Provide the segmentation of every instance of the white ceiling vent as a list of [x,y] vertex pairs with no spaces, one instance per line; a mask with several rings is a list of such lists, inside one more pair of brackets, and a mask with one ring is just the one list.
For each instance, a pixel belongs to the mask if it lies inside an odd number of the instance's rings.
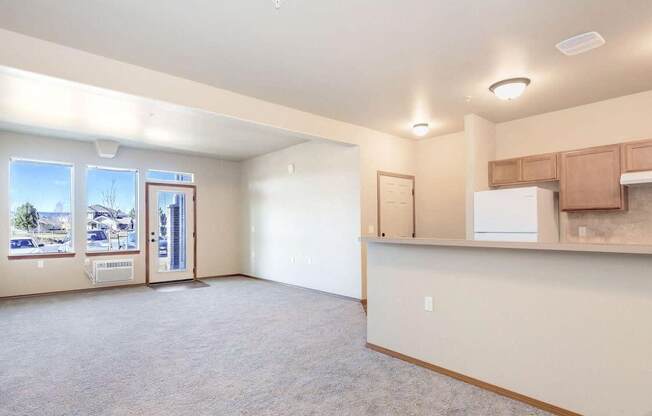
[[598,32],[589,32],[580,34],[567,39],[557,44],[556,48],[566,55],[569,56],[577,55],[602,46],[606,43],[603,37]]

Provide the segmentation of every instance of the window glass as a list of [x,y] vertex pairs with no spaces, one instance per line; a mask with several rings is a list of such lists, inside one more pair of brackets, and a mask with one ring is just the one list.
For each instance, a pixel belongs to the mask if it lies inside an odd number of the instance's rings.
[[94,167],[89,167],[87,173],[87,224],[86,239],[87,251],[115,251],[134,250],[138,249],[137,226],[138,211],[137,206],[137,196],[138,172],[134,170],[128,170]]
[[73,170],[72,165],[55,163],[13,159],[10,163],[10,255],[37,255],[73,252],[72,184],[72,178]]
[[147,177],[148,181],[157,182],[165,182],[190,183],[194,182],[194,175],[190,173],[172,172],[168,171],[154,170],[148,170]]

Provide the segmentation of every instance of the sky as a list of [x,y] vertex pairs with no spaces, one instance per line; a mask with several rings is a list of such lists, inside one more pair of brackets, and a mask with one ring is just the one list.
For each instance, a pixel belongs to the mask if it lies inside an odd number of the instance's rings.
[[[71,192],[71,167],[66,165],[37,163],[24,161],[12,161],[10,179],[10,206],[12,211],[25,202],[31,202],[40,212],[57,212],[59,208],[63,212],[70,212]],[[135,172],[93,169],[89,168],[87,173],[88,205],[97,204],[103,204],[102,191],[107,191],[111,186],[112,180],[115,180],[117,208],[127,213],[135,207],[136,187]]]

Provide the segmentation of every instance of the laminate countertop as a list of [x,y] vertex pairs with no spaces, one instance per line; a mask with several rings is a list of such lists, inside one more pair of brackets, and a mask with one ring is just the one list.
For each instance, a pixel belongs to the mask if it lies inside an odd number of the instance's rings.
[[394,244],[429,246],[457,247],[486,248],[525,250],[560,251],[579,252],[612,253],[652,255],[652,245],[618,244],[565,243],[510,242],[479,241],[473,240],[449,239],[425,238],[384,238],[372,236],[363,236],[360,240],[367,243]]

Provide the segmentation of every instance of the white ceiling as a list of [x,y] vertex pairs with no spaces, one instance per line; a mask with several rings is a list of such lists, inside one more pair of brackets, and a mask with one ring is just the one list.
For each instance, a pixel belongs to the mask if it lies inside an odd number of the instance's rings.
[[[0,0],[0,27],[138,65],[224,88],[284,105],[411,138],[410,124],[426,120],[435,126],[431,136],[461,130],[463,115],[472,112],[498,122],[652,89],[652,0],[377,0],[335,1],[283,0],[280,10],[274,9],[272,0],[136,0],[32,0],[28,1]],[[568,57],[558,52],[553,45],[567,37],[591,30],[600,32],[608,43],[603,47],[580,56]],[[493,81],[516,76],[529,76],[533,82],[521,99],[513,102],[499,101],[486,90]]]
[[222,116],[203,111],[142,98],[8,68],[0,67],[0,129],[55,135],[60,137],[94,141],[99,138],[110,138],[132,147],[161,149],[213,156],[229,160],[242,160],[264,154],[312,139],[282,130]]

